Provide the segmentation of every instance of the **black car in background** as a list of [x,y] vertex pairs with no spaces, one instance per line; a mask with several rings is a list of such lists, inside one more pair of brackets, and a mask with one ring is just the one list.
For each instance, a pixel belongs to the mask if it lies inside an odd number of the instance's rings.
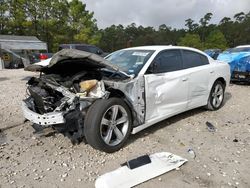
[[59,47],[58,51],[62,50],[63,49],[75,49],[83,51],[88,51],[86,52],[94,53],[100,56],[104,57],[108,55],[109,54],[105,52],[101,49],[100,48],[93,45],[85,44],[60,44]]

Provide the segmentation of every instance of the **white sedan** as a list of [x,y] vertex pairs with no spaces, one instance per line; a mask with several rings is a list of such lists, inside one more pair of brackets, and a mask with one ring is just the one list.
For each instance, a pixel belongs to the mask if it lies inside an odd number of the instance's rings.
[[225,89],[228,86],[230,78],[230,69],[228,64],[214,60],[201,51],[192,48],[173,46],[144,46],[124,49],[114,52],[104,59],[94,54],[77,50],[67,49],[60,51],[52,57],[48,66],[34,68],[43,73],[37,78],[31,78],[28,83],[28,88],[30,95],[23,103],[23,111],[25,117],[34,123],[35,127],[43,128],[51,126],[66,135],[74,142],[79,142],[84,138],[94,148],[107,152],[113,152],[119,150],[124,144],[130,134],[134,134],[158,122],[175,115],[191,109],[204,106],[211,110],[217,110],[222,106],[224,97]]

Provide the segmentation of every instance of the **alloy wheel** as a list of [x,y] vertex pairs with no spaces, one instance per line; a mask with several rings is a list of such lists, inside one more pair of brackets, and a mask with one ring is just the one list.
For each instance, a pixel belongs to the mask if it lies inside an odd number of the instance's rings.
[[124,107],[120,105],[114,105],[110,107],[104,114],[101,121],[100,131],[101,137],[106,144],[110,146],[114,146],[117,145],[123,141],[128,131],[129,127],[128,115]]
[[223,94],[224,92],[223,88],[221,84],[217,84],[214,89],[214,90],[212,94],[212,103],[214,107],[218,108],[221,104],[223,100]]

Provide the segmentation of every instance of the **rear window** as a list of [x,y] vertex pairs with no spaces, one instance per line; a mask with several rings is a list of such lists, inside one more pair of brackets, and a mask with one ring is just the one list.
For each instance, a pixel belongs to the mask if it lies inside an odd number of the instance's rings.
[[205,65],[209,64],[208,58],[205,56],[199,53],[191,51],[185,50],[183,50],[183,67],[186,68],[191,68]]

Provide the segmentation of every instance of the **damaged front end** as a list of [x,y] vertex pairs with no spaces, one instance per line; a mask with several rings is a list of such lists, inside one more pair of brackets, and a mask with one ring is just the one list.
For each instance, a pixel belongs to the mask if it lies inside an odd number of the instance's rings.
[[73,143],[79,143],[84,137],[84,120],[89,107],[98,99],[108,99],[111,91],[115,90],[103,80],[108,80],[115,83],[117,81],[131,80],[129,76],[124,73],[120,72],[114,67],[108,64],[102,58],[90,53],[74,50],[65,49],[54,55],[49,65],[45,67],[37,66],[30,66],[25,70],[37,71],[41,72],[39,78],[33,77],[27,82],[27,90],[28,97],[23,101],[22,106],[24,117],[39,127],[42,128],[52,127],[59,132],[70,138]]
[[[62,82],[63,78],[58,75],[41,75],[40,78],[32,77],[28,82],[28,91],[29,97],[23,101],[22,107],[25,118],[38,125],[43,128],[51,126],[56,129],[60,132],[64,133],[72,139],[72,141],[76,142],[80,141],[83,136],[83,124],[84,116],[89,106],[96,100],[102,98],[108,98],[109,92],[105,90],[103,81],[99,81],[95,79],[89,80],[85,77],[81,77],[76,80],[72,78],[70,81]],[[82,72],[78,75],[84,75]],[[70,82],[72,83],[65,83]]]

